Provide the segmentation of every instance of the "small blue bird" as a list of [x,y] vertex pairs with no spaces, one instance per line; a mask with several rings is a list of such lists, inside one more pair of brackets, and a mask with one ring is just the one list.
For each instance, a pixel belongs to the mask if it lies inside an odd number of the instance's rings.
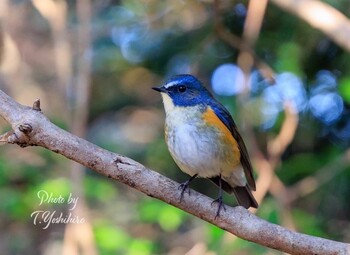
[[223,205],[222,198],[222,190],[234,194],[237,200],[238,204],[246,208],[253,207],[257,209],[258,205],[251,192],[256,190],[256,186],[248,153],[245,145],[229,112],[223,105],[216,101],[207,89],[192,75],[185,74],[175,76],[171,78],[162,86],[152,88],[161,93],[166,114],[165,127],[165,137],[168,148],[174,160],[182,171],[190,175],[190,179],[179,186],[182,190],[180,201],[185,191],[188,187],[191,181],[198,176],[210,179],[220,188],[218,198],[213,201],[218,203],[218,208],[216,216],[220,215],[220,210]]

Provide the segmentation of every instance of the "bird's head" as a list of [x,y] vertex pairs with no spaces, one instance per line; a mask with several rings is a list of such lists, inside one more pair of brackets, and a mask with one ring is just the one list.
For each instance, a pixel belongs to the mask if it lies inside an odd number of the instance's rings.
[[206,104],[212,97],[210,93],[201,83],[198,79],[191,75],[185,74],[174,76],[165,82],[165,84],[159,87],[153,87],[153,89],[161,93],[163,101],[165,108],[177,106],[185,107],[190,106],[195,106],[201,104]]

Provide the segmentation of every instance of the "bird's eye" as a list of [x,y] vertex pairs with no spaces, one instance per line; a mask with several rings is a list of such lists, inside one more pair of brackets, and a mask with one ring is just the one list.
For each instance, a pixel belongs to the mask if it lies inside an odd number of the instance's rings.
[[186,91],[186,86],[181,85],[181,86],[178,87],[178,91],[182,93]]

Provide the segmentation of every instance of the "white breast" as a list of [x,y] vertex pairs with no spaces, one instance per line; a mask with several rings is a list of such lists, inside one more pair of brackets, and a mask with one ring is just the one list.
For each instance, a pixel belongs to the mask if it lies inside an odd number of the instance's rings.
[[209,177],[218,176],[221,172],[224,165],[222,161],[223,149],[218,146],[218,134],[211,128],[203,125],[203,121],[201,118],[201,110],[199,105],[194,108],[182,107],[175,107],[169,112],[167,112],[166,122],[167,136],[167,143],[170,153],[182,171],[192,176],[196,174],[202,177]]
[[233,148],[229,147],[224,143],[220,142],[221,136],[216,128],[204,124],[202,117],[203,106],[180,107],[174,105],[171,98],[166,94],[162,92],[163,101],[166,113],[166,141],[170,152],[173,158],[181,170],[191,176],[197,174],[201,177],[215,177],[225,172],[228,176],[223,176],[228,182],[237,185],[244,186],[246,182],[241,166],[235,165],[238,159],[235,156]]

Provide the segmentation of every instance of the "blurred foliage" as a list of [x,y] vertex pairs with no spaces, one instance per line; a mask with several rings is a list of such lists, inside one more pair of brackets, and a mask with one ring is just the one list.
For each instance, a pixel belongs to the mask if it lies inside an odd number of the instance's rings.
[[[222,41],[214,31],[213,1],[130,0],[120,1],[92,1],[91,34],[91,47],[83,55],[92,60],[92,82],[87,139],[106,149],[126,155],[179,182],[186,180],[187,176],[180,172],[168,153],[163,137],[164,115],[159,96],[150,89],[171,75],[181,73],[194,73],[207,85],[219,82],[225,85],[230,77],[239,80],[243,74],[235,64],[239,52]],[[316,176],[319,170],[337,161],[348,149],[350,142],[350,55],[335,44],[330,39],[298,18],[269,3],[255,48],[256,54],[276,71],[277,83],[272,87],[255,68],[250,78],[250,93],[244,95],[242,86],[238,83],[231,84],[233,91],[224,89],[224,93],[215,95],[231,112],[247,141],[251,145],[241,123],[248,121],[253,127],[259,145],[264,153],[269,140],[278,133],[284,120],[283,103],[288,100],[294,103],[299,116],[299,126],[292,143],[284,153],[276,173],[286,187],[291,187],[306,178]],[[200,254],[276,254],[280,253],[240,239],[166,204],[146,196],[87,170],[82,184],[84,198],[88,207],[89,222],[92,226],[97,249],[100,254],[184,254],[192,249],[202,247]],[[36,210],[62,211],[69,212],[69,205],[52,203],[39,204],[38,191],[44,190],[56,197],[61,196],[67,200],[76,184],[71,182],[67,159],[42,148],[23,148],[8,145],[0,147],[0,227],[5,230],[0,235],[0,254],[60,254],[64,241],[64,224],[53,224],[46,230],[34,225],[31,215]],[[43,112],[55,123],[69,130],[70,124],[66,112],[76,95],[71,95],[68,84],[60,84],[54,48],[59,37],[53,26],[34,5],[35,1],[9,0],[7,4],[8,12],[0,13],[6,40],[6,50],[0,70],[1,78],[4,82],[1,88],[23,104],[30,105],[37,98],[41,99]],[[350,168],[348,163],[339,165],[339,169],[329,168],[330,180],[315,188],[311,194],[296,198],[289,207],[294,229],[300,232],[350,242],[350,208],[348,197],[350,190]],[[248,1],[232,1],[224,0],[222,18],[225,26],[233,33],[241,37],[247,11]],[[68,83],[76,82],[76,50],[78,25],[75,0],[67,2],[66,33],[62,38],[71,46],[69,54],[72,73]],[[274,196],[267,194],[257,213],[261,217],[276,224],[287,225],[281,205]],[[207,180],[195,180],[192,188],[215,198],[218,189]],[[350,8],[348,0],[325,1],[342,12]],[[234,205],[232,197],[225,196],[227,204]],[[9,129],[8,125],[1,121],[2,132]],[[220,75],[214,75],[223,65]],[[56,8],[52,13],[60,15]],[[213,85],[212,91],[218,92]]]

